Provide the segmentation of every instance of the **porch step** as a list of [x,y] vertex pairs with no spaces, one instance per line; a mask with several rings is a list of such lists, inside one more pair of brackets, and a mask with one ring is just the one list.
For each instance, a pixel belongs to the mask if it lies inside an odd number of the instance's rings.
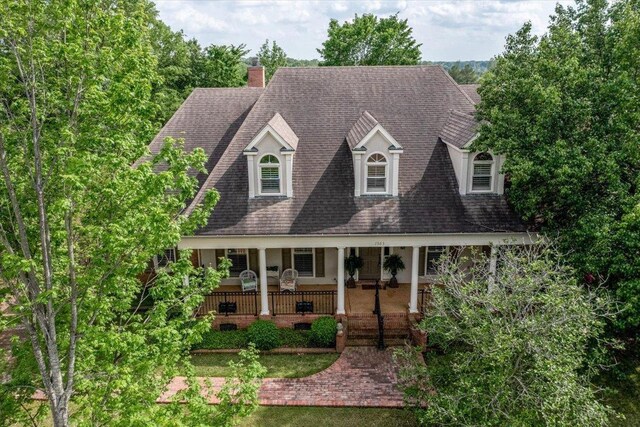
[[[378,342],[377,336],[376,338],[359,338],[355,339],[349,338],[346,345],[349,347],[360,347],[364,346],[373,347],[377,346]],[[384,343],[386,347],[392,347],[403,346],[407,343],[407,339],[397,338],[390,338],[388,339],[385,337]]]

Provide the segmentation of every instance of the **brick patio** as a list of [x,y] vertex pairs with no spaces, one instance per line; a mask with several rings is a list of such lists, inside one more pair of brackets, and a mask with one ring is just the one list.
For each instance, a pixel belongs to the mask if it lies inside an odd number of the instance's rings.
[[[398,408],[403,406],[403,396],[401,391],[397,389],[397,373],[392,360],[392,349],[380,351],[370,347],[347,347],[338,360],[327,369],[311,376],[297,379],[267,378],[263,380],[259,394],[260,405],[289,406],[345,406]],[[217,378],[201,378],[200,381],[203,386],[203,393],[207,393],[210,403],[218,403],[214,395],[223,383],[225,379]],[[168,402],[171,396],[185,387],[184,378],[178,376],[169,385],[169,389],[158,401],[163,403]],[[211,387],[204,386],[208,379]]]

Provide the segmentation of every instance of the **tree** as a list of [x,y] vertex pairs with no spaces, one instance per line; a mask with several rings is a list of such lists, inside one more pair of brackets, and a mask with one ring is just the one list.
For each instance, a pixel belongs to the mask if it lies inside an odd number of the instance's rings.
[[328,37],[319,52],[322,57],[321,65],[330,66],[365,65],[417,65],[421,59],[420,46],[412,36],[412,29],[406,21],[398,18],[398,14],[392,15],[387,18],[379,18],[371,13],[360,16],[356,14],[352,22],[345,21],[342,25],[335,19],[331,19],[328,30]]
[[586,289],[578,283],[572,270],[559,261],[560,256],[549,243],[542,242],[531,246],[501,246],[498,253],[498,267],[495,275],[490,274],[487,267],[489,260],[483,254],[475,254],[473,262],[458,256],[452,259],[442,258],[438,266],[442,286],[433,286],[433,299],[419,327],[427,334],[432,351],[425,353],[426,364],[415,364],[417,354],[410,351],[398,356],[402,363],[401,376],[408,398],[415,403],[420,422],[424,425],[512,425],[599,426],[606,425],[612,410],[598,402],[590,380],[598,370],[606,344],[601,337],[611,307],[607,299],[600,296],[597,289]]
[[194,74],[193,79],[194,87],[238,87],[246,85],[246,66],[241,59],[250,51],[245,49],[245,44],[238,45],[240,46],[228,45],[211,45],[204,49],[194,65]]
[[[8,379],[0,385],[1,411],[12,411],[38,388],[44,392],[55,427],[70,425],[69,403],[74,402],[74,423],[86,425],[149,425],[223,423],[255,402],[256,384],[245,384],[261,373],[252,356],[248,355],[242,386],[226,388],[223,406],[204,405],[195,381],[186,393],[189,405],[159,405],[153,404],[184,359],[185,353],[210,325],[210,319],[194,319],[194,311],[227,271],[210,269],[204,275],[191,264],[189,251],[181,251],[179,258],[141,284],[140,278],[152,257],[174,247],[181,237],[205,222],[219,196],[213,191],[189,218],[180,213],[197,189],[195,179],[188,174],[189,169],[203,170],[204,154],[200,149],[185,154],[180,141],[168,140],[158,155],[142,160],[155,129],[151,89],[157,82],[157,63],[149,37],[149,5],[144,1],[115,2],[111,1],[56,2],[33,0],[4,4],[0,32],[0,239],[0,305],[9,307],[0,318],[0,329],[21,327],[27,341],[17,340],[14,362],[9,364]],[[17,414],[4,412],[0,419],[11,425]],[[236,402],[240,407],[228,410]]]
[[637,124],[640,113],[640,45],[636,42],[640,34],[640,13],[638,0],[626,0],[609,4],[605,0],[578,1],[576,8],[558,7],[546,34],[539,38],[532,35],[530,23],[508,38],[504,53],[496,58],[495,67],[482,78],[479,116],[485,123],[476,142],[476,150],[490,149],[507,155],[503,170],[509,178],[507,193],[510,201],[519,213],[539,230],[560,237],[560,247],[585,283],[599,277],[608,278],[607,284],[626,306],[618,324],[622,331],[636,332],[640,322],[640,257],[636,256],[640,247],[639,205],[640,201],[640,131]]
[[454,64],[449,68],[447,70],[450,76],[459,84],[467,84],[476,83],[478,79],[478,75],[474,70],[468,63],[462,66],[459,62]]
[[260,49],[257,56],[260,63],[265,69],[265,74],[266,82],[268,82],[278,68],[286,66],[288,62],[286,54],[282,48],[278,45],[275,40],[269,46],[269,40],[267,39]]

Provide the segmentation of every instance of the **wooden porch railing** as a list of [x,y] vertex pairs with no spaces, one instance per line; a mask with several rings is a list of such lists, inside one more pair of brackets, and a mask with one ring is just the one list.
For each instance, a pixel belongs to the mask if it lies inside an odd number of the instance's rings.
[[[268,293],[270,311],[272,315],[303,314],[324,314],[331,315],[335,313],[337,292],[333,290],[329,291],[306,291],[284,292],[277,291]],[[197,315],[202,316],[213,311],[220,315],[252,315],[257,316],[260,312],[260,293],[235,291],[231,292],[222,291],[206,295],[203,303],[199,309]]]

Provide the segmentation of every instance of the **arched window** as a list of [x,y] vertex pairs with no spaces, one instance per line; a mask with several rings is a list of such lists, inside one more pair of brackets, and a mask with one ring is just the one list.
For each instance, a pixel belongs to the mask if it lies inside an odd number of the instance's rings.
[[373,193],[387,193],[387,165],[388,165],[386,157],[382,154],[378,153],[373,153],[367,160],[366,192]]
[[277,157],[269,154],[262,157],[259,163],[260,171],[260,189],[262,194],[277,194],[281,193],[280,176],[280,163]]
[[475,156],[473,162],[472,191],[492,191],[494,164],[494,159],[489,153],[483,152],[485,153],[480,153]]

